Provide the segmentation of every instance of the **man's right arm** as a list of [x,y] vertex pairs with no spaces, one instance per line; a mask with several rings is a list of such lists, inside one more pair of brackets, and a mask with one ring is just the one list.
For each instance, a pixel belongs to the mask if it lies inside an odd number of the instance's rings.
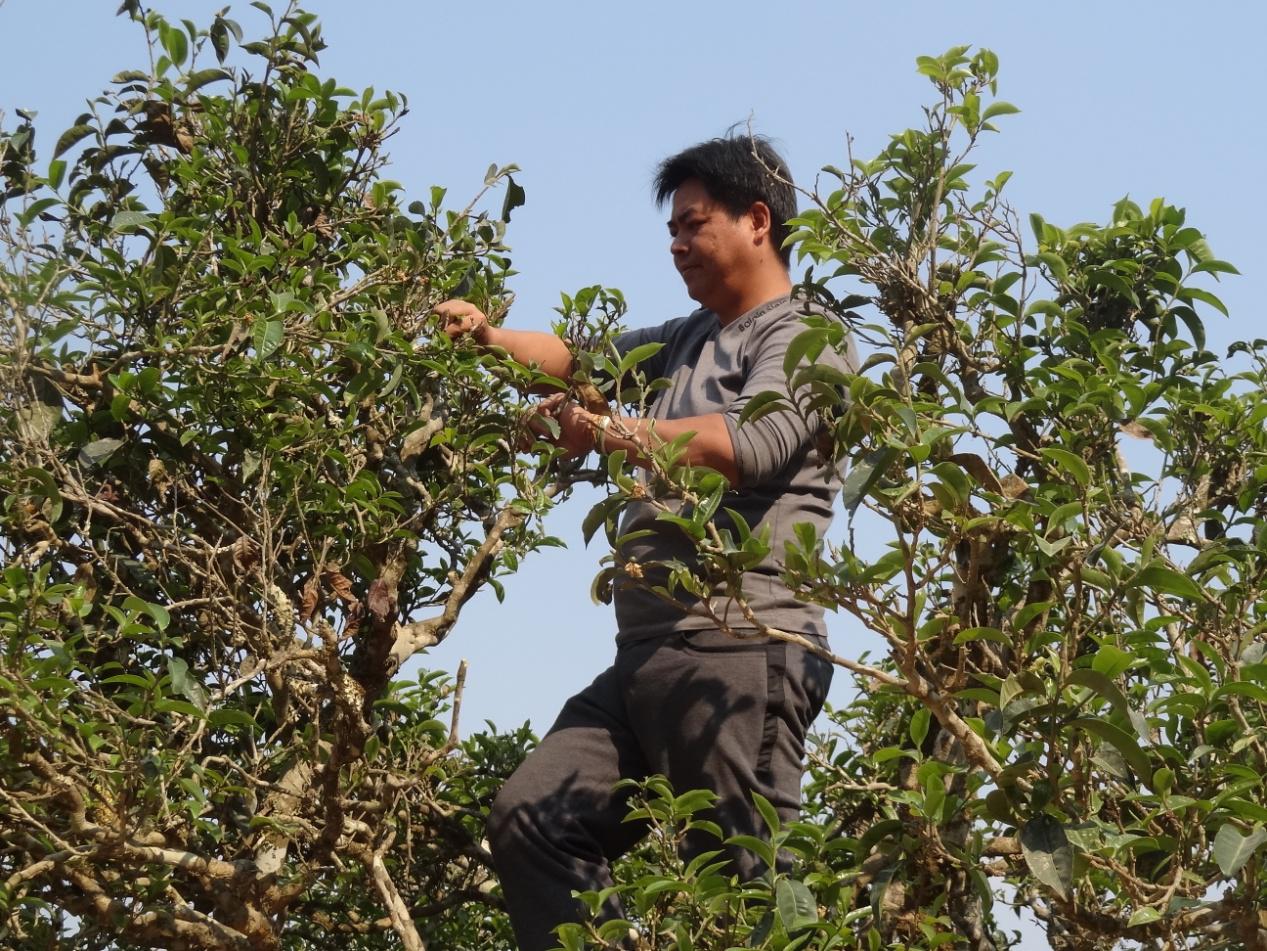
[[434,312],[443,320],[442,329],[452,340],[469,334],[481,346],[506,350],[515,361],[526,366],[535,364],[542,372],[562,380],[568,380],[573,370],[572,355],[563,341],[554,335],[542,332],[511,330],[490,325],[486,316],[476,305],[462,300],[448,300],[438,305]]

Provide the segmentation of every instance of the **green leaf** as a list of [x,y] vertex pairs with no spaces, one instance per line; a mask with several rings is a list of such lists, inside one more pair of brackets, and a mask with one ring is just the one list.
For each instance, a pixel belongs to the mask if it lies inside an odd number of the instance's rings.
[[751,795],[758,811],[772,836],[781,830],[781,821],[773,805],[761,794],[753,791]]
[[76,125],[65,131],[59,138],[54,148],[53,157],[57,158],[80,141],[94,132],[94,126],[85,123]]
[[188,39],[184,31],[178,27],[160,28],[162,43],[169,57],[174,65],[179,66],[183,64],[188,54]]
[[817,904],[811,891],[804,883],[796,879],[780,878],[775,886],[775,902],[778,915],[786,930],[791,933],[813,925],[818,922],[818,911]]
[[216,17],[209,31],[211,41],[218,61],[224,64],[230,48],[228,27],[222,18]]
[[622,375],[629,370],[658,353],[665,345],[661,342],[651,342],[634,347],[621,357],[619,368]]
[[[626,939],[633,927],[632,923],[623,919],[611,919],[604,922],[599,928],[599,937],[604,942],[604,946],[617,947],[622,941]],[[670,882],[661,883],[668,888],[682,888],[678,882]],[[647,893],[652,894],[649,888]]]
[[591,585],[590,594],[593,603],[611,604],[614,580],[618,574],[616,569],[608,567],[601,570],[595,577]]
[[827,341],[827,328],[813,327],[800,332],[788,345],[783,363],[784,375],[790,378],[800,364],[808,359],[810,363],[820,354]]
[[1106,268],[1091,268],[1086,271],[1088,283],[1106,288],[1123,297],[1138,307],[1139,301],[1136,292],[1129,282],[1121,275]]
[[155,702],[154,706],[157,711],[176,713],[200,719],[204,716],[203,711],[188,701],[165,698]]
[[243,710],[231,708],[220,708],[211,712],[208,716],[208,721],[213,728],[223,728],[227,726],[243,726],[250,730],[259,730],[259,725],[255,719]]
[[676,796],[673,801],[673,811],[680,816],[690,816],[709,808],[717,801],[718,797],[716,793],[705,789],[694,789]]
[[284,326],[283,321],[276,319],[264,321],[258,319],[252,327],[252,339],[255,351],[255,360],[264,360],[275,352],[281,344],[284,336]]
[[1044,251],[1034,256],[1035,260],[1046,266],[1053,276],[1060,282],[1067,280],[1068,276],[1068,267],[1064,259],[1054,252]]
[[501,215],[502,220],[509,222],[513,210],[524,205],[526,200],[526,194],[523,188],[514,180],[513,176],[507,176],[508,185],[502,208]]
[[1129,587],[1143,587],[1193,601],[1203,601],[1207,599],[1199,585],[1186,575],[1159,563],[1153,563],[1142,569],[1130,582]]
[[978,640],[987,640],[1003,644],[1011,645],[1012,639],[998,628],[988,627],[971,627],[960,631],[955,637],[953,642],[956,646]]
[[56,479],[47,469],[32,467],[22,470],[21,475],[24,480],[29,480],[37,484],[29,490],[31,495],[45,499],[48,505],[47,517],[49,522],[55,524],[60,518],[63,511],[63,500]]
[[1021,829],[1021,846],[1025,860],[1030,870],[1038,880],[1049,887],[1062,899],[1068,899],[1072,887],[1073,867],[1073,851],[1062,824],[1045,813],[1028,820]]
[[1001,685],[999,697],[999,708],[1004,709],[1010,705],[1012,701],[1026,692],[1026,688],[1020,681],[1015,674],[1008,676]]
[[1151,780],[1154,773],[1148,757],[1133,737],[1120,728],[1106,721],[1089,717],[1074,719],[1070,725],[1084,730],[1110,743],[1122,756],[1143,781]]
[[153,226],[153,220],[147,213],[136,211],[122,211],[113,216],[110,223],[111,230],[115,232],[121,232],[133,230],[139,228],[148,228]]
[[1044,447],[1038,451],[1057,468],[1071,476],[1080,486],[1085,487],[1089,484],[1091,476],[1089,466],[1080,456],[1068,450],[1057,447]]
[[46,441],[63,419],[64,400],[56,387],[43,377],[32,375],[29,385],[35,398],[19,406],[16,414],[19,432],[24,438],[40,442]]
[[996,101],[986,108],[981,117],[982,121],[987,121],[996,116],[1014,114],[1021,112],[1019,108],[1010,103],[1002,101]]
[[1156,909],[1149,907],[1142,907],[1135,911],[1128,920],[1128,927],[1134,927],[1140,925],[1152,923],[1161,920],[1161,915]]
[[79,460],[86,465],[97,465],[105,463],[124,443],[124,439],[108,437],[93,441],[81,447],[79,453]]
[[1213,307],[1225,316],[1230,316],[1229,310],[1219,297],[1210,292],[1200,288],[1190,287],[1184,287],[1179,291],[1177,296],[1189,302],[1199,300]]
[[740,834],[726,839],[726,844],[738,846],[754,853],[769,867],[774,867],[776,863],[776,856],[774,847],[767,841],[756,836]]
[[1225,877],[1231,878],[1241,869],[1263,843],[1267,841],[1267,831],[1255,825],[1253,833],[1242,836],[1235,825],[1229,822],[1224,824],[1219,830],[1214,840],[1213,855]]
[[1215,259],[1210,259],[1201,262],[1192,268],[1192,273],[1226,273],[1236,275],[1241,273],[1236,267],[1228,262]]
[[1107,676],[1093,669],[1080,668],[1071,672],[1068,680],[1070,684],[1089,688],[1102,697],[1110,702],[1115,711],[1126,717],[1129,712],[1129,706],[1123,693]]
[[1036,240],[1041,246],[1044,240],[1044,235],[1046,224],[1042,216],[1036,212],[1032,212],[1029,217],[1032,231]]
[[885,446],[871,452],[856,462],[841,486],[841,500],[846,509],[851,512],[855,511],[870,490],[879,480],[897,455],[898,451],[892,447]]
[[1224,684],[1214,692],[1213,696],[1216,700],[1230,694],[1246,697],[1267,704],[1267,689],[1257,684],[1244,681],[1235,681]]
[[61,186],[67,165],[66,160],[55,159],[49,163],[49,169],[46,177],[50,187],[55,190]]
[[775,391],[763,391],[745,402],[739,417],[739,424],[742,425],[770,414],[788,409],[788,404],[781,394]]
[[166,630],[170,623],[170,613],[164,606],[149,602],[142,603],[141,609],[153,619],[158,630]]
[[232,74],[228,70],[221,68],[208,68],[190,74],[186,82],[186,91],[191,93],[211,83],[222,80],[230,79]]
[[931,714],[927,707],[920,706],[912,716],[909,728],[911,738],[916,748],[921,748],[928,733],[930,724]]
[[[602,500],[593,506],[583,519],[582,530],[584,544],[588,545],[598,529],[606,524],[622,503],[621,499],[617,496],[612,496]],[[624,452],[620,450],[616,452]]]
[[1204,325],[1200,318],[1191,307],[1182,305],[1171,308],[1171,313],[1179,317],[1187,327],[1192,337],[1193,342],[1198,349],[1204,349],[1206,344],[1206,335]]
[[102,679],[101,682],[107,684],[113,684],[117,683],[130,685],[139,687],[148,691],[154,686],[154,682],[137,675],[129,674],[117,674]]
[[173,656],[168,658],[168,671],[171,678],[172,689],[183,695],[195,705],[200,711],[205,711],[208,703],[208,698],[204,687],[197,679],[190,676],[187,662],[181,658]]
[[1092,660],[1092,666],[1093,670],[1110,678],[1115,677],[1130,668],[1135,661],[1135,655],[1120,649],[1112,645],[1106,645],[1099,648]]

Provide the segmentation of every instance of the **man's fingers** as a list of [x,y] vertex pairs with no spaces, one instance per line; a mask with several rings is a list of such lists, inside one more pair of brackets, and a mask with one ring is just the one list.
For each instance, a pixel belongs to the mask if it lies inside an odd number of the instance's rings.
[[442,330],[449,336],[455,338],[470,333],[477,332],[486,321],[485,315],[478,307],[466,301],[451,299],[436,305],[432,312],[440,318]]
[[539,402],[536,408],[538,413],[551,416],[555,416],[559,409],[566,401],[566,393],[554,393],[546,397]]
[[529,433],[538,437],[545,437],[548,441],[556,442],[559,435],[559,424],[558,419],[560,408],[566,399],[566,394],[558,393],[548,396],[537,403],[524,417],[524,424]]

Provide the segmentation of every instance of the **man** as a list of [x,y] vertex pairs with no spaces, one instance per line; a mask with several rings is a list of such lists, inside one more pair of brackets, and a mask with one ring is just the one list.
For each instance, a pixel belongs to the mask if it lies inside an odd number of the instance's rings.
[[[671,198],[670,248],[675,266],[700,309],[685,317],[622,335],[615,342],[622,353],[653,340],[665,346],[642,365],[648,378],[667,377],[673,385],[657,393],[648,418],[605,418],[557,395],[544,405],[560,424],[559,443],[574,454],[622,449],[641,466],[648,463],[642,451],[690,433],[683,461],[717,470],[732,486],[722,505],[738,512],[755,531],[770,527],[771,556],[743,576],[746,609],[727,594],[674,606],[646,589],[663,578],[655,563],[695,560],[693,544],[646,501],[629,506],[620,533],[651,530],[620,548],[622,563],[651,566],[616,586],[617,648],[614,665],[566,703],[555,725],[503,788],[489,818],[489,839],[522,951],[554,947],[552,927],[581,916],[573,892],[610,886],[609,863],[645,835],[645,825],[625,822],[628,792],[612,789],[619,780],[664,773],[678,791],[708,787],[720,797],[712,817],[728,835],[766,833],[751,794],[759,791],[788,819],[797,813],[805,734],[824,701],[832,673],[828,662],[796,645],[760,634],[760,625],[795,633],[825,647],[822,608],[796,600],[780,581],[778,561],[795,523],[810,522],[821,533],[829,522],[839,479],[822,469],[812,446],[816,421],[779,411],[739,425],[742,407],[761,391],[788,389],[783,367],[787,346],[804,328],[792,295],[786,221],[796,213],[795,195],[785,163],[764,139],[741,137],[706,141],[662,162],[655,183],[660,204]],[[571,355],[554,336],[493,327],[473,305],[451,300],[436,308],[451,336],[466,334],[564,380],[571,374]],[[760,872],[759,860],[747,850],[730,848],[730,872],[749,877]],[[689,839],[688,854],[723,847],[713,838]],[[829,350],[820,359],[844,368],[851,362]]]

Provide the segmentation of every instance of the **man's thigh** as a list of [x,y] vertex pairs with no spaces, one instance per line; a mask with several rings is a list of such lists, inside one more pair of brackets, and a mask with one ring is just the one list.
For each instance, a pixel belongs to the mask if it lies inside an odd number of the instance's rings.
[[648,772],[637,741],[624,717],[623,704],[614,669],[607,670],[580,693],[568,700],[549,732],[515,772],[499,793],[496,808],[506,818],[549,833],[550,846],[575,857],[597,862],[611,859],[627,851],[646,831],[640,824],[623,822],[630,808],[627,791],[612,788],[623,778],[641,778]]
[[[660,647],[637,658],[638,668],[625,674],[626,706],[651,772],[664,772],[679,792],[694,788],[710,788],[721,798],[712,816],[728,835],[741,833],[763,835],[766,830],[751,795],[760,792],[789,820],[798,810],[805,735],[824,701],[831,677],[832,666],[798,647],[777,642],[744,642],[712,630],[667,638]],[[688,851],[719,848],[721,844],[698,837],[689,843]]]

